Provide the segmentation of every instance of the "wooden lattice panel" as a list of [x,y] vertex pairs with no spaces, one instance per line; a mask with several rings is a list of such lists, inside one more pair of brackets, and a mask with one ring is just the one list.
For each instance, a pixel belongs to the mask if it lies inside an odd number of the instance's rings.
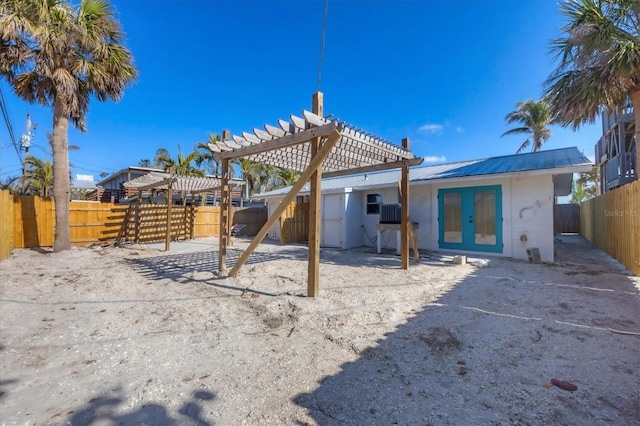
[[209,144],[210,149],[221,158],[230,159],[244,157],[261,163],[293,170],[304,171],[311,159],[310,141],[318,137],[326,137],[334,130],[338,130],[341,138],[322,164],[323,173],[338,173],[351,170],[355,171],[365,168],[382,167],[408,160],[411,165],[418,164],[422,161],[408,150],[365,132],[337,119],[330,120],[308,111],[302,111],[303,118],[291,114],[289,121],[278,119],[278,126],[265,125],[263,129],[254,129],[252,133],[245,132],[214,144]]

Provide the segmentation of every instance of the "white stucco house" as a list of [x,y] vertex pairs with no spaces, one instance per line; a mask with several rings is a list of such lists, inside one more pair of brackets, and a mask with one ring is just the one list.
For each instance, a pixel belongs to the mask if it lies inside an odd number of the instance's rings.
[[[573,173],[590,171],[593,165],[576,147],[436,165],[418,166],[410,169],[410,214],[420,249],[474,255],[488,254],[527,260],[527,248],[539,248],[542,261],[554,261],[554,241],[553,208],[555,197],[569,195],[572,188]],[[400,201],[398,186],[401,170],[380,172],[322,179],[322,221],[321,246],[345,249],[364,246],[397,248],[396,230],[380,222],[394,222],[395,210]],[[261,194],[266,200],[270,215],[290,188],[289,187]],[[270,230],[270,238],[279,238],[279,224]],[[308,191],[303,190],[297,199],[304,200]]]

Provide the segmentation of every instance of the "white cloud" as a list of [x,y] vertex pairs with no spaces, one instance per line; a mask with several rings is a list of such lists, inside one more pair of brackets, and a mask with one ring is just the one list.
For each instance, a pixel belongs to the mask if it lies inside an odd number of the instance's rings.
[[[418,128],[419,131],[423,133],[434,134],[442,134],[445,129],[451,129],[453,125],[448,121],[441,124],[435,123],[428,123],[423,125]],[[458,133],[463,133],[464,129],[459,126],[454,126],[453,130]]]
[[427,163],[445,162],[446,161],[446,157],[444,156],[428,156],[424,157],[424,162]]
[[441,133],[444,127],[443,125],[439,124],[430,123],[428,124],[422,125],[419,129],[419,131],[426,133],[437,134]]

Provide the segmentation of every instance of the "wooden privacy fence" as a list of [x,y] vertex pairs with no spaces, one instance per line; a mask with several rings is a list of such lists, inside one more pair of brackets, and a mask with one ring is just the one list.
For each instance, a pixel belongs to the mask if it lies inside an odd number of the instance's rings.
[[[138,242],[161,242],[166,241],[167,215],[167,205],[140,204],[129,207],[127,211],[127,216],[124,222],[123,232],[119,235],[118,240]],[[194,238],[195,208],[191,206],[172,206],[170,222],[170,238],[172,241],[189,239]]]
[[579,204],[556,204],[554,207],[554,234],[571,233],[580,233],[580,208]]
[[[166,240],[166,205],[124,205],[118,204],[75,201],[70,204],[69,218],[71,243],[75,245],[84,245],[94,243],[122,241],[153,242]],[[6,191],[0,191],[0,223],[2,231],[0,235],[0,260],[7,257],[12,248],[48,247],[53,245],[55,221],[54,199],[35,196],[12,196]],[[220,208],[216,206],[172,206],[171,225],[171,238],[175,240],[218,235],[219,230]],[[265,223],[267,214],[266,208],[235,209],[232,213],[232,222],[246,224],[243,235],[251,235]]]
[[301,203],[291,202],[280,217],[280,240],[281,244],[294,243],[307,243],[309,238],[309,203]]
[[640,275],[640,181],[635,181],[580,204],[580,234],[623,264],[636,275]]
[[233,224],[244,225],[241,235],[253,236],[257,234],[268,219],[268,214],[267,207],[254,207],[252,208],[238,209],[233,212],[232,221]]
[[11,250],[14,246],[14,219],[13,198],[7,190],[0,190],[0,260],[8,258]]
[[54,204],[53,197],[26,196],[13,196],[14,220],[14,247],[18,248],[27,247],[42,247],[53,246],[54,238],[54,229],[55,219]]

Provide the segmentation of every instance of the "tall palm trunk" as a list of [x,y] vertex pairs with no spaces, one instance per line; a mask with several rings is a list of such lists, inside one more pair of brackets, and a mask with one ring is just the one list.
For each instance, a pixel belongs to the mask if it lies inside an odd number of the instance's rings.
[[635,167],[636,179],[640,180],[640,87],[632,93],[630,95],[634,110],[635,124],[635,142],[636,154]]
[[67,135],[69,118],[63,113],[60,99],[56,97],[54,104],[53,129],[52,143],[54,175],[53,186],[53,192],[55,204],[55,227],[54,252],[58,252],[70,249],[69,215],[70,193],[70,181],[68,173],[69,168],[68,145]]

